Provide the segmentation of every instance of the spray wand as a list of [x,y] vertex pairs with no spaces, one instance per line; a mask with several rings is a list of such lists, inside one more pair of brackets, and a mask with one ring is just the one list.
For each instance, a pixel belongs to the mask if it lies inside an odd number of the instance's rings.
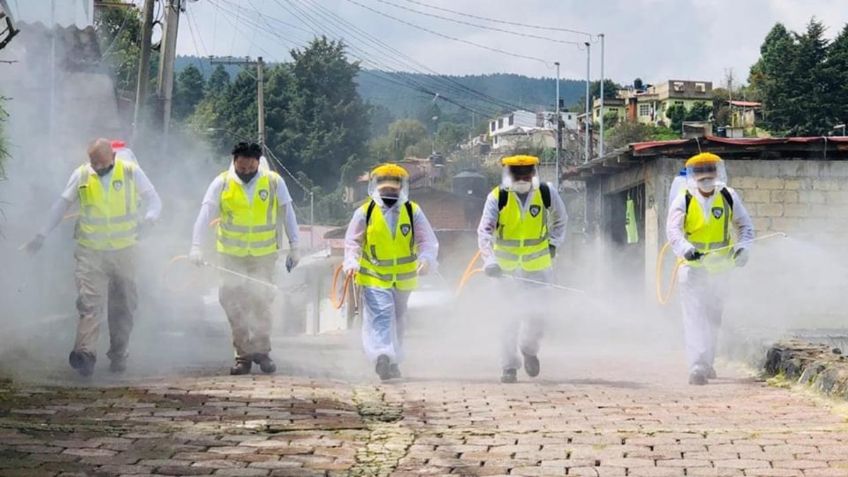
[[[678,259],[672,271],[669,287],[666,293],[662,293],[662,265],[664,256],[670,248],[670,243],[668,241],[662,248],[657,259],[656,272],[656,295],[659,303],[663,305],[667,304],[670,300],[676,288],[678,271],[685,261]],[[752,239],[706,251],[704,255],[712,254],[737,247],[742,244],[746,244],[778,237],[787,238],[787,234],[783,232],[775,232]]]

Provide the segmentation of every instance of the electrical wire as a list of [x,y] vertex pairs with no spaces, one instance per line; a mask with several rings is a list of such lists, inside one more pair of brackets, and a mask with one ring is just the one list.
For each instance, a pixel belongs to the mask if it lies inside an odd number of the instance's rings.
[[553,67],[552,63],[544,59],[487,46],[482,44],[456,37],[450,36],[410,22],[380,11],[363,4],[355,0],[345,0],[377,14],[395,21],[439,37],[466,44],[490,51],[501,54],[517,58],[539,62],[549,67]]
[[[206,65],[201,61],[201,57],[206,55],[201,55],[195,35],[192,18],[187,9],[185,13],[186,14],[187,22],[195,51],[197,54],[196,62],[199,68],[202,72],[205,78],[207,75]],[[209,51],[206,50],[204,45],[204,51]],[[202,44],[202,37],[201,42]],[[198,33],[199,36],[199,30]]]
[[425,12],[394,3],[387,0],[376,0],[379,2],[403,10],[418,14],[476,28],[503,33],[523,37],[563,44],[580,45],[581,43],[574,41],[560,40],[548,37],[526,33],[517,32],[500,28],[487,26],[461,20],[454,19],[439,15]]
[[[405,69],[411,70],[426,78],[429,72],[434,76],[427,78],[432,81],[433,86],[426,87],[430,96],[436,95],[431,90],[435,87],[440,90],[439,94],[443,97],[448,93],[461,96],[466,96],[478,102],[485,102],[494,105],[484,115],[498,115],[503,108],[514,109],[523,109],[523,108],[472,89],[448,77],[440,76],[437,72],[418,62],[403,53],[364,31],[325,8],[316,2],[309,4],[316,14],[323,16],[324,20],[323,25],[334,24],[344,31],[355,35],[364,42],[372,44],[377,53]],[[419,89],[423,85],[422,81],[407,77],[401,72],[396,72],[402,81],[416,81],[415,86]],[[398,69],[384,66],[379,69],[388,69],[393,70]],[[474,106],[479,109],[480,104]]]
[[559,27],[555,27],[529,24],[498,19],[476,15],[449,9],[428,4],[420,1],[412,0],[406,0],[407,2],[428,8],[470,18],[496,23],[535,29],[539,30],[556,31],[584,35],[592,37],[592,34],[587,32]]

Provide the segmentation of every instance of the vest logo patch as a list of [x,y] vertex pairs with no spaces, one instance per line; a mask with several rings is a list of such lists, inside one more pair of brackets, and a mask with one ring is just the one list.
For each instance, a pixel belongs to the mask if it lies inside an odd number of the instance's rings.
[[115,191],[119,191],[122,189],[123,185],[123,181],[119,180],[113,182],[113,189],[114,187]]
[[260,190],[258,194],[259,194],[260,199],[263,201],[267,200],[269,193],[267,190]]
[[403,224],[400,226],[400,230],[402,234],[402,235],[407,236],[411,230],[411,226],[408,224]]
[[541,211],[541,207],[537,205],[531,205],[529,209],[529,212],[532,217],[536,217]]
[[713,207],[712,210],[712,215],[717,219],[721,218],[724,212],[724,209],[719,207]]

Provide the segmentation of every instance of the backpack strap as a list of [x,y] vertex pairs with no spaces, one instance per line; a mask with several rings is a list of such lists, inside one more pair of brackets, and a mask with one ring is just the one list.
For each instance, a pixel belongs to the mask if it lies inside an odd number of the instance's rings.
[[685,194],[685,213],[688,213],[689,207],[691,203],[692,197],[691,193],[687,190]]
[[369,204],[366,210],[366,228],[370,224],[370,220],[374,209],[376,205],[374,199],[370,200]]
[[499,187],[498,190],[498,210],[501,211],[506,205],[508,201],[508,191],[506,191],[503,187]]
[[411,230],[411,242],[414,246],[415,243],[414,220],[414,211],[412,203],[408,200],[404,205],[409,218]]
[[[549,187],[547,183],[540,183],[539,188],[542,198],[543,204],[546,209],[550,209],[551,205],[551,192]],[[503,187],[499,187],[498,192],[498,210],[501,211],[506,205],[508,201],[508,192]]]
[[544,207],[549,210],[551,206],[551,193],[550,188],[547,183],[540,183],[540,190]]
[[730,208],[732,212],[733,206],[733,199],[732,195],[728,189],[726,188],[722,188],[720,192],[725,201],[730,207]]

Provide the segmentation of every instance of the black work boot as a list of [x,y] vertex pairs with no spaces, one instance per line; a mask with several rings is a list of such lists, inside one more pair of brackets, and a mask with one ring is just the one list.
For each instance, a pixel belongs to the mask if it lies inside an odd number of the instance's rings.
[[261,371],[266,374],[270,374],[275,372],[277,368],[274,362],[267,353],[256,353],[253,358],[253,362],[259,364]]
[[531,377],[537,377],[540,372],[540,362],[537,356],[528,354],[522,352],[525,372]]
[[503,369],[503,373],[501,377],[501,383],[517,383],[517,369],[511,368]]
[[389,378],[392,379],[398,379],[402,378],[402,374],[399,368],[398,364],[391,364],[389,370]]
[[708,380],[707,373],[703,371],[699,370],[698,371],[694,371],[690,373],[689,377],[689,381],[688,381],[690,385],[704,385],[708,384]]
[[248,358],[249,359],[236,358],[235,365],[230,368],[230,375],[245,375],[250,373],[252,365],[252,361]]
[[115,373],[122,373],[126,371],[127,361],[126,357],[119,358],[115,358],[111,359],[109,368],[110,372]]
[[391,375],[390,371],[391,365],[389,358],[385,355],[380,355],[377,360],[375,367],[375,370],[381,380],[385,381],[386,380],[391,379]]
[[69,364],[74,369],[82,376],[88,377],[93,374],[96,358],[93,354],[83,351],[72,351],[69,356]]

